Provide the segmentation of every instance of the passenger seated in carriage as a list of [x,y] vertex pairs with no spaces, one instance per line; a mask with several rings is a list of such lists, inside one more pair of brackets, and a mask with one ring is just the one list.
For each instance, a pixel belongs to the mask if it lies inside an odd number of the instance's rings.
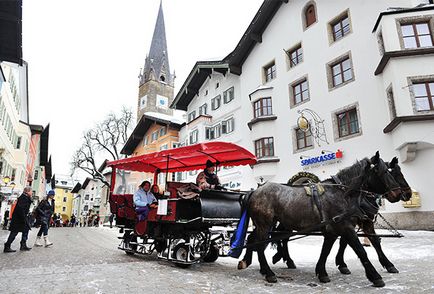
[[203,172],[199,173],[197,177],[196,182],[197,186],[202,190],[211,189],[222,189],[218,176],[214,173],[215,171],[216,164],[209,160],[207,160],[206,165],[206,167]]
[[144,181],[139,187],[139,188],[136,192],[133,197],[134,203],[136,207],[135,210],[138,215],[139,222],[140,221],[147,219],[147,216],[150,208],[154,208],[157,207],[156,203],[157,201],[155,197],[150,190],[151,185],[149,181]]
[[165,194],[160,193],[160,189],[158,185],[157,184],[153,184],[155,185],[152,185],[151,189],[151,193],[153,194],[156,199],[161,199],[165,198],[164,195]]

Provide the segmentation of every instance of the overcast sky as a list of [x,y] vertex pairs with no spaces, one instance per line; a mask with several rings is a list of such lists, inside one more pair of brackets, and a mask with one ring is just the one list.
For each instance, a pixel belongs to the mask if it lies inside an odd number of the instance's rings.
[[[138,91],[138,75],[149,49],[158,10],[160,0],[23,0],[23,50],[24,58],[29,64],[29,81],[30,123],[45,125],[50,122],[50,152],[53,158],[53,172],[59,174],[68,174],[72,152],[79,147],[82,133],[106,116],[109,112],[119,110],[124,104],[136,111]],[[163,5],[171,69],[176,71],[175,93],[177,92],[196,61],[224,57],[232,51],[260,6],[263,0],[163,0]]]

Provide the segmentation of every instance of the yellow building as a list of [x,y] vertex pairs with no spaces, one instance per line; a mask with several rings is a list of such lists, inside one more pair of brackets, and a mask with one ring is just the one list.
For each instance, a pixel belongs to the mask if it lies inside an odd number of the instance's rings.
[[68,178],[62,178],[58,179],[56,175],[56,182],[55,180],[56,185],[55,190],[55,213],[59,213],[64,221],[66,220],[70,220],[73,210],[73,195],[71,192],[73,187],[72,184],[73,184],[72,179]]

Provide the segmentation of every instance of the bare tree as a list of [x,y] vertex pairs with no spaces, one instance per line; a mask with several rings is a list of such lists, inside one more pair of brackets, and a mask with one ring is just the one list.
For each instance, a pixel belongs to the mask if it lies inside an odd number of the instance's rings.
[[[123,107],[119,115],[110,113],[103,121],[99,123],[92,129],[85,132],[83,136],[83,142],[80,148],[76,150],[72,159],[71,166],[73,174],[77,170],[81,170],[90,175],[93,179],[101,181],[105,186],[111,186],[103,174],[104,166],[104,162],[97,163],[98,158],[107,158],[110,160],[116,160],[127,157],[119,153],[128,140],[129,134],[132,128],[133,119],[133,114],[131,110]],[[116,172],[120,175],[122,183],[118,188],[118,192],[124,191],[126,185],[125,171],[119,170]]]

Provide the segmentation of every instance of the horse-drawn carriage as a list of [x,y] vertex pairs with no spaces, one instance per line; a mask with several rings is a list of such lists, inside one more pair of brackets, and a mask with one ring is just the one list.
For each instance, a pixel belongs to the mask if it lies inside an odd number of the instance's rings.
[[[150,173],[154,173],[154,183],[156,183],[158,174],[162,173],[166,174],[166,180],[168,173],[181,172],[204,169],[206,161],[210,160],[221,166],[253,165],[257,162],[255,156],[243,148],[234,144],[222,142],[211,143],[199,144],[137,156],[107,163],[112,169],[112,176],[110,194],[110,204],[111,212],[116,214],[117,226],[121,228],[122,235],[119,249],[123,250],[128,254],[150,254],[157,250],[158,257],[173,262],[177,265],[183,267],[202,261],[211,262],[216,260],[220,256],[226,255],[229,249],[229,239],[234,225],[238,222],[241,212],[241,205],[245,192],[222,190],[198,190],[193,183],[171,182],[167,181],[163,199],[158,199],[158,208],[151,208],[146,220],[138,222],[131,193],[121,195],[113,193],[115,186],[116,170],[123,170]],[[181,193],[186,190],[191,193]]]
[[[243,248],[247,248],[246,253],[239,265],[239,269],[245,269],[251,262],[253,250],[257,251],[260,264],[260,272],[265,275],[268,282],[276,282],[277,278],[268,265],[264,253],[265,248],[270,241],[278,241],[277,248],[281,248],[278,259],[283,258],[289,268],[296,268],[287,251],[286,243],[294,234],[305,235],[319,233],[325,237],[320,258],[314,271],[322,283],[330,281],[324,265],[336,238],[341,237],[341,248],[335,261],[340,271],[345,274],[350,273],[343,259],[343,250],[347,244],[355,251],[364,266],[367,278],[377,287],[384,287],[384,282],[369,260],[355,232],[356,225],[363,229],[377,251],[381,264],[391,273],[398,272],[382,251],[379,237],[375,234],[373,222],[379,208],[378,203],[383,197],[393,203],[402,200],[407,201],[411,196],[411,189],[402,174],[396,158],[387,163],[381,159],[378,152],[372,158],[365,158],[342,170],[330,178],[320,182],[316,176],[292,178],[288,184],[267,183],[250,192],[241,192],[211,190],[197,191],[196,197],[184,197],[180,191],[193,184],[166,181],[166,199],[160,199],[158,208],[151,209],[147,220],[138,222],[134,208],[132,195],[113,194],[117,169],[141,172],[154,173],[154,184],[159,173],[169,173],[204,169],[206,160],[211,160],[221,166],[251,165],[256,163],[255,156],[243,148],[231,143],[213,142],[172,149],[107,163],[112,169],[110,196],[111,212],[117,214],[117,223],[123,234],[119,248],[129,254],[150,254],[157,250],[158,257],[173,262],[178,266],[185,267],[201,261],[210,262],[214,261],[220,256],[226,256],[230,252],[233,257],[240,255]],[[244,222],[243,228],[238,228],[235,235],[241,241],[235,246],[237,239],[230,248],[229,241],[234,232],[234,226],[239,221],[239,225]],[[246,244],[248,218],[253,220],[255,230],[248,236]],[[272,237],[278,227],[282,232],[276,237]]]

